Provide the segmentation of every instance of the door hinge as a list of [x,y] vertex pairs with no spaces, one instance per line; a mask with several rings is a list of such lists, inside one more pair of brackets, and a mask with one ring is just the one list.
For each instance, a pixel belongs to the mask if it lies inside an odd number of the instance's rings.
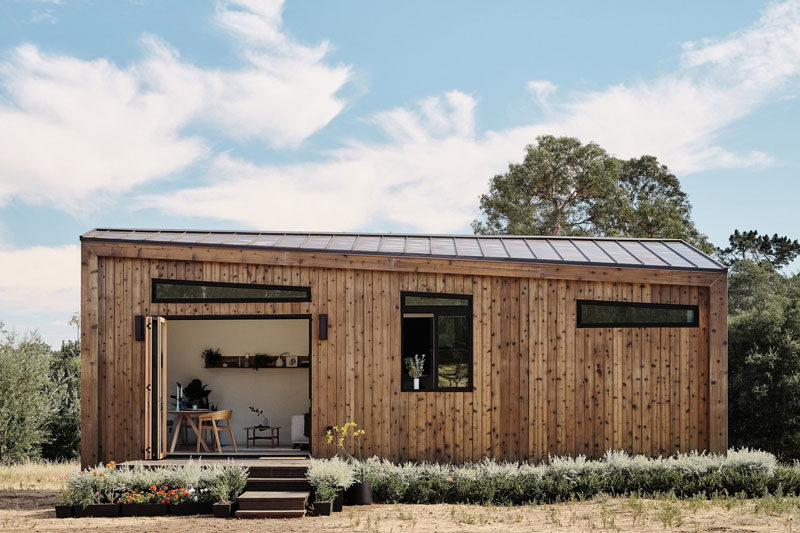
[[152,451],[151,445],[150,447],[149,445],[146,449],[146,453],[150,454]]
[[147,323],[146,327],[148,328],[146,329],[152,329],[152,323]]
[[146,391],[152,391],[152,385],[148,384],[146,387]]

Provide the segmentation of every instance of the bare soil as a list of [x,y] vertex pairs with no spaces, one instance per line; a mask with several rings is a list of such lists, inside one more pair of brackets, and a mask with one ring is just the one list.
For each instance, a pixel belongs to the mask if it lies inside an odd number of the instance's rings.
[[53,507],[57,501],[57,492],[53,490],[0,490],[0,531],[128,531],[188,533],[203,531],[328,532],[344,531],[367,532],[489,532],[500,531],[517,532],[540,531],[662,531],[764,532],[800,530],[800,498],[768,498],[757,500],[743,500],[732,498],[713,500],[648,500],[633,498],[598,498],[592,501],[518,507],[490,507],[471,505],[375,505],[363,507],[345,507],[344,511],[329,517],[307,517],[299,519],[259,520],[224,520],[205,517],[108,518],[56,519]]

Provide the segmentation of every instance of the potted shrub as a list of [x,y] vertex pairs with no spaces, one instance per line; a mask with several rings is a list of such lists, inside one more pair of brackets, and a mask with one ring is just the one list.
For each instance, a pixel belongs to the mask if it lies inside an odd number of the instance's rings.
[[333,512],[341,511],[342,507],[342,492],[351,486],[354,481],[354,475],[352,465],[337,456],[330,459],[312,459],[309,467],[307,471],[306,476],[315,492],[315,501],[317,500],[316,491],[321,487],[333,487],[337,494],[333,499]]
[[208,368],[220,367],[221,365],[222,356],[219,349],[206,348],[202,353],[202,357],[205,363],[205,367]]
[[72,504],[74,517],[118,517],[120,512],[120,505],[116,503],[117,497],[116,464],[112,462],[105,466],[100,465],[90,470],[83,471],[70,477],[67,481],[67,486],[61,501]]
[[[327,442],[336,446],[347,458],[351,465],[355,466],[355,481],[348,487],[342,487],[347,490],[344,495],[347,505],[370,505],[372,501],[371,485],[365,474],[364,463],[362,459],[362,438],[367,433],[362,429],[358,429],[358,425],[354,422],[349,422],[341,427],[335,426],[327,432]],[[357,459],[348,449],[349,445],[359,457]]]
[[333,502],[338,494],[336,487],[324,484],[315,488],[315,496],[313,505],[313,509],[316,514],[320,516],[329,516],[332,511]]
[[209,492],[215,503],[213,505],[213,513],[216,518],[229,518],[235,516],[235,513],[238,508],[238,497],[246,485],[248,476],[248,469],[231,465],[227,465],[222,468],[222,472],[212,481]]
[[168,504],[163,502],[163,497],[166,493],[166,486],[160,487],[153,485],[146,491],[132,490],[123,493],[117,500],[120,505],[120,510],[121,516],[131,517],[138,516],[162,516],[168,514]]
[[68,492],[62,491],[59,495],[59,502],[61,503],[55,505],[56,518],[68,518],[73,516],[73,506],[70,500]]

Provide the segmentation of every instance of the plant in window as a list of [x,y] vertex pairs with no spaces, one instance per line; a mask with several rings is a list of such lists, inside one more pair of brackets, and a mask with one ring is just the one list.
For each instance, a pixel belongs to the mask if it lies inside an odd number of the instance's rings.
[[419,389],[419,378],[422,377],[424,370],[425,354],[420,355],[416,353],[414,357],[407,357],[404,361],[408,374],[413,379],[415,391]]

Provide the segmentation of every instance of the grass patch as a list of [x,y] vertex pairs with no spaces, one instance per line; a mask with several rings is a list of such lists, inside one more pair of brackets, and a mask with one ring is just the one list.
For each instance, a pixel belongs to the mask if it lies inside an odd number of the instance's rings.
[[22,463],[10,464],[0,464],[0,490],[58,490],[62,489],[67,478],[80,470],[79,462],[27,461]]

